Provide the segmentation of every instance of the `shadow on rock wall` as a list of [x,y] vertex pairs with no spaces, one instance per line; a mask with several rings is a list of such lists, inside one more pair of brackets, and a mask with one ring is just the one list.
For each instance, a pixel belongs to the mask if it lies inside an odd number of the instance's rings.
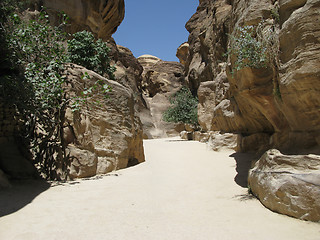
[[253,161],[259,159],[254,153],[234,153],[229,156],[229,157],[233,157],[235,159],[236,163],[236,168],[237,174],[234,179],[236,183],[240,186],[244,188],[248,188],[248,177],[249,171],[251,168]]

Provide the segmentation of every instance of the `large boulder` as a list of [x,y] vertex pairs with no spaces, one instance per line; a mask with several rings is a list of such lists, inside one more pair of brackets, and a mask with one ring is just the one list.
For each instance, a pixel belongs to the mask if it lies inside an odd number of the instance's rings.
[[320,156],[316,155],[284,155],[280,153],[280,151],[274,149],[266,152],[250,171],[248,180],[251,190],[259,199],[264,205],[274,211],[301,219],[319,222],[320,220]]
[[36,8],[44,6],[49,14],[51,22],[58,24],[61,19],[60,14],[62,12],[66,13],[69,18],[69,23],[66,30],[71,33],[73,33],[84,30],[84,29],[93,32],[99,39],[108,40],[120,24],[124,18],[125,8],[124,0],[72,0],[64,1],[66,0],[31,0],[29,4]]
[[[67,149],[73,159],[70,170],[70,177],[89,177],[94,175],[107,173],[111,171],[128,167],[144,161],[144,154],[142,138],[143,133],[140,119],[137,116],[134,107],[134,95],[131,89],[124,86],[114,81],[108,80],[93,72],[82,67],[73,64],[68,67],[67,72],[68,81],[70,82],[69,91],[71,98],[80,96],[85,87],[89,87],[98,80],[107,83],[112,89],[107,98],[103,95],[95,93],[88,102],[89,106],[84,106],[78,111],[67,110],[65,126],[65,140],[67,144]],[[89,79],[83,77],[87,72]]]

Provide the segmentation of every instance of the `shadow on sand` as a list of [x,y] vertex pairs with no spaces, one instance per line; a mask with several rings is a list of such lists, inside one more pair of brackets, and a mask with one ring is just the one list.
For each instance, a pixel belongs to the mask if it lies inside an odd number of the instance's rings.
[[259,159],[259,158],[260,157],[253,153],[234,153],[229,156],[229,157],[233,157],[235,159],[236,163],[236,168],[237,174],[234,179],[236,183],[240,186],[244,188],[247,188],[248,186],[248,174],[253,162]]
[[33,201],[38,195],[50,188],[50,184],[43,180],[22,180],[20,181],[11,181],[12,187],[0,190],[0,217],[2,217],[13,213],[21,209]]

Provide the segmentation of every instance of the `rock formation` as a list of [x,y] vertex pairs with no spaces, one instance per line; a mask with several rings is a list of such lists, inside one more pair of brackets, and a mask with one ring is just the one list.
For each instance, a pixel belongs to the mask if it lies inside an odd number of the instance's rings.
[[58,25],[61,20],[60,13],[63,12],[67,14],[69,18],[68,25],[66,31],[72,33],[84,30],[87,30],[94,33],[99,39],[108,40],[120,24],[124,18],[125,9],[124,0],[93,0],[95,1],[87,0],[70,0],[66,1],[62,0],[31,0],[30,3],[31,6],[39,9],[43,5],[50,16],[50,21]]
[[189,44],[186,42],[182,44],[178,47],[176,54],[176,55],[179,60],[181,64],[185,65],[188,57],[189,51]]
[[256,164],[249,174],[249,183],[252,191],[260,200],[264,205],[274,211],[305,220],[320,221],[320,156],[314,155],[301,155],[291,156],[282,154],[277,150],[273,149],[266,152]]
[[[199,102],[198,112],[201,128],[205,131],[218,131],[238,134],[238,150],[262,153],[268,149],[275,148],[287,153],[320,153],[320,96],[320,64],[319,37],[320,31],[319,24],[314,24],[320,16],[319,11],[319,0],[307,0],[299,1],[291,0],[283,1],[265,0],[261,1],[255,0],[217,0],[213,1],[201,0],[197,11],[186,24],[186,28],[190,32],[187,58],[185,52],[186,45],[177,52],[185,66],[185,74],[189,85],[193,92],[198,94]],[[275,159],[271,166],[268,160],[260,160],[258,166],[251,173],[250,182],[252,190],[267,207],[279,212],[304,219],[319,221],[319,203],[318,199],[319,186],[309,182],[309,175],[303,175],[310,170],[307,166],[309,162],[315,169],[319,169],[319,162],[309,157],[276,154],[272,157],[270,152],[264,158]],[[260,31],[254,38],[267,39],[263,45],[272,56],[265,67],[244,67],[236,70],[236,63],[237,56],[230,54],[230,49],[235,46],[231,41],[235,38],[243,26],[259,26]],[[296,171],[296,165],[297,159],[304,160],[299,166],[300,172]],[[282,159],[286,159],[287,165],[283,171]],[[319,172],[314,171],[313,175],[315,179],[319,177]],[[278,189],[274,190],[272,184],[276,184]],[[279,172],[273,174],[273,169]],[[310,194],[314,196],[301,196]]]
[[162,120],[163,113],[170,105],[169,98],[183,86],[186,84],[183,72],[183,65],[177,62],[170,62],[164,61],[154,56],[148,55],[145,55],[138,57],[138,62],[142,65],[143,69],[141,84],[142,93],[147,106],[147,111],[141,109],[139,115],[143,123],[145,136],[147,138],[156,138],[177,135],[183,130],[183,126],[180,124],[167,123]]
[[[67,148],[73,161],[70,170],[70,177],[89,177],[94,175],[107,173],[111,171],[128,167],[140,163],[144,161],[144,154],[142,138],[143,133],[140,119],[137,116],[134,107],[134,98],[132,90],[116,82],[105,79],[99,75],[82,67],[72,64],[67,71],[67,76],[70,83],[69,93],[71,97],[80,95],[85,87],[89,87],[98,80],[106,82],[112,89],[107,99],[104,95],[96,94],[87,102],[91,103],[87,109],[84,105],[80,111],[73,112],[70,108],[67,112],[65,128],[65,139],[68,145]],[[82,78],[86,71],[89,75],[89,79]]]
[[[318,98],[320,86],[317,80],[319,76],[319,53],[317,49],[319,29],[317,25],[311,24],[319,14],[316,10],[318,6],[318,1],[286,1],[282,2],[265,0],[261,1],[252,0],[248,1],[237,0],[233,1],[218,0],[214,1],[202,0],[198,9],[185,26],[190,33],[189,40],[189,53],[185,64],[187,79],[194,92],[198,92],[199,100],[199,120],[202,128],[209,131],[218,131],[240,133],[240,148],[250,151],[250,144],[253,138],[260,143],[251,146],[251,150],[264,149],[275,147],[286,151],[303,148],[319,147],[320,104]],[[256,26],[261,23],[265,29],[271,29],[280,42],[280,50],[276,58],[280,60],[276,72],[272,70],[272,66],[265,68],[244,68],[238,71],[234,71],[234,59],[227,56],[229,36],[235,36],[238,26],[252,25]]]

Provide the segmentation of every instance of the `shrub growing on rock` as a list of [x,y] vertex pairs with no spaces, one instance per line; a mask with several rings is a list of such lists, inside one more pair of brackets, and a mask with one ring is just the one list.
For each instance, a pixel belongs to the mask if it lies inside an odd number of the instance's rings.
[[107,75],[110,79],[114,79],[114,73],[116,67],[110,66],[110,58],[107,56],[110,51],[106,43],[99,39],[96,42],[93,34],[87,31],[81,31],[73,34],[73,39],[68,40],[68,54],[69,60],[73,63],[80,65],[98,73],[101,75]]
[[163,117],[164,121],[169,122],[173,122],[177,123],[179,122],[191,124],[198,125],[198,118],[197,113],[198,99],[192,95],[191,91],[186,87],[182,87],[178,92],[173,95],[170,99],[171,106],[163,113]]
[[[1,21],[0,28],[0,44],[2,56],[0,78],[0,99],[8,102],[19,110],[24,122],[24,132],[20,133],[22,138],[26,140],[31,153],[30,155],[42,176],[48,179],[65,179],[68,173],[67,168],[70,162],[69,156],[66,151],[66,146],[63,135],[64,133],[65,115],[67,107],[72,106],[73,99],[69,99],[67,92],[66,94],[65,65],[68,61],[67,54],[65,47],[66,37],[60,30],[63,26],[67,17],[62,13],[62,25],[53,28],[49,23],[49,17],[45,11],[33,12],[31,18],[17,11],[18,1],[5,0],[0,2],[0,17]],[[85,46],[84,50],[91,51],[87,55],[99,53],[92,58],[95,71],[113,74],[113,69],[109,66],[108,50],[105,43],[101,41],[95,41],[89,36],[92,41],[91,50]],[[106,95],[110,89],[105,82],[99,81],[94,88]],[[85,90],[77,100],[85,99],[91,94],[92,88]],[[85,36],[91,35],[85,32]]]
[[260,22],[256,27],[251,25],[235,28],[235,35],[230,35],[230,45],[228,51],[228,55],[235,57],[234,68],[236,70],[240,70],[245,67],[254,68],[266,68],[273,64],[274,60],[278,54],[278,40],[273,26],[264,26],[264,22]]

